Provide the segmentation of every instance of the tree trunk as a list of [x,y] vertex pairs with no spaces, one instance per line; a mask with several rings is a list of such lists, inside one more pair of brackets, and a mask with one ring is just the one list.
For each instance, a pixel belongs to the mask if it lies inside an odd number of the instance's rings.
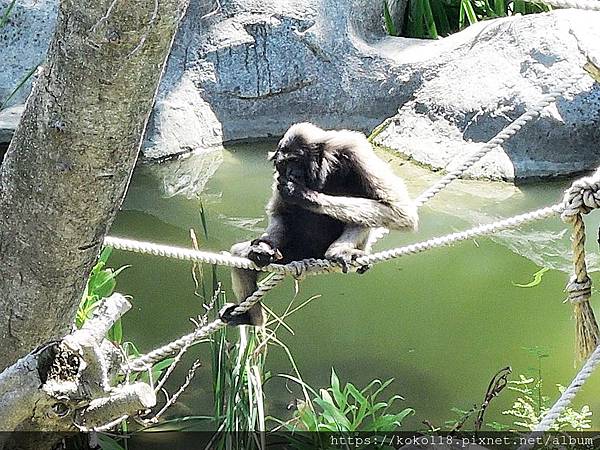
[[123,199],[135,162],[160,77],[179,21],[185,10],[187,0],[62,0],[55,34],[50,47],[47,64],[40,70],[22,120],[6,154],[0,171],[0,347],[0,371],[38,345],[63,336],[69,332],[88,276],[102,244],[103,238]]

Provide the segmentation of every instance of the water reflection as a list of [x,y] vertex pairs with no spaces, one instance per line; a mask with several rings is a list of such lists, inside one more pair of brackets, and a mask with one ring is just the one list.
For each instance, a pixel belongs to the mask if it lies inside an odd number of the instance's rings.
[[[439,425],[453,416],[452,407],[467,409],[482,400],[490,378],[501,368],[511,364],[515,374],[528,374],[537,363],[524,348],[538,345],[547,348],[551,356],[542,362],[546,396],[557,397],[556,383],[567,384],[577,369],[573,365],[574,328],[569,305],[562,304],[567,276],[562,270],[570,270],[569,239],[559,218],[542,221],[518,231],[504,232],[489,239],[482,238],[380,264],[362,276],[337,274],[310,277],[301,283],[296,305],[317,293],[321,297],[285,320],[295,334],[281,327],[277,336],[287,344],[306,382],[318,388],[327,386],[332,366],[342,379],[363,386],[373,379],[396,378],[390,389],[406,398],[401,407],[414,407],[418,414],[407,423],[408,429],[420,429],[422,419]],[[189,229],[194,228],[203,248],[219,251],[229,248],[233,243],[255,237],[266,225],[264,206],[270,195],[272,170],[264,157],[271,144],[256,144],[229,148],[222,153],[222,162],[199,196],[182,186],[166,191],[159,172],[168,166],[138,170],[111,234],[179,245],[190,246]],[[202,299],[195,295],[190,263],[114,251],[111,265],[132,264],[119,279],[118,290],[133,297],[134,307],[125,319],[125,334],[145,351],[191,330],[193,326],[188,319],[202,312]],[[421,210],[421,229],[416,233],[392,232],[377,244],[377,249],[400,246],[549,205],[559,201],[568,182],[548,183],[517,188],[508,184],[461,181],[453,184]],[[186,414],[212,414],[212,389],[207,345],[195,347],[193,356],[204,360],[191,390],[180,399]],[[407,182],[413,196],[421,192],[440,176],[387,155]],[[285,418],[286,406],[296,397],[281,380],[272,380],[266,385],[267,413]],[[265,301],[280,314],[294,296],[294,285],[289,281],[272,292]],[[285,353],[274,347],[267,356],[270,373],[289,373],[290,365]],[[504,394],[489,408],[487,419],[506,422],[500,411],[510,408],[513,398]],[[600,381],[593,378],[575,404],[585,401],[596,411],[600,411],[600,400],[585,394],[600,388]],[[513,283],[527,284],[542,264],[557,269],[546,272],[539,287],[523,289]],[[216,271],[226,290],[230,293],[228,269],[220,268]],[[206,211],[208,238],[202,237],[201,203]],[[599,218],[595,214],[586,219],[591,230],[597,227]],[[171,381],[174,390],[185,376],[185,370]],[[590,256],[598,256],[595,242],[589,242]],[[173,191],[185,193],[168,198]],[[172,415],[184,413],[174,408]]]

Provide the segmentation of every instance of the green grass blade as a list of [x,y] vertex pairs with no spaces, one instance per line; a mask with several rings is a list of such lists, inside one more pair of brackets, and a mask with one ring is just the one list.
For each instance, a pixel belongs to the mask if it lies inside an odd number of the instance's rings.
[[525,14],[526,12],[526,4],[524,1],[520,0],[514,0],[513,5],[513,14]]
[[0,29],[2,29],[8,23],[9,19],[9,18],[16,3],[16,0],[12,0],[11,2],[0,18]]
[[0,110],[2,110],[18,92],[27,82],[33,75],[41,63],[31,69],[26,75],[6,98],[1,102],[0,103]]
[[494,0],[494,3],[493,8],[497,16],[502,17],[507,15],[507,5],[505,0]]
[[384,17],[385,27],[388,34],[392,36],[398,36],[398,32],[395,24],[390,12],[387,0],[384,0],[383,5],[384,13]]
[[443,4],[441,0],[430,0],[430,5],[432,12],[434,18],[436,23],[437,29],[439,36],[446,36],[452,33],[452,29],[450,25],[450,21],[447,14]]
[[[461,0],[461,22],[460,24],[461,28],[471,25],[478,22],[478,20],[475,12],[473,6],[469,0]],[[466,23],[464,19],[465,19],[466,17]]]
[[408,17],[407,30],[409,37],[422,38],[426,37],[424,27],[424,11],[423,0],[410,0]]
[[438,39],[438,34],[436,25],[432,11],[430,0],[423,0],[423,9],[424,15],[423,17],[426,30],[426,35],[433,39]]

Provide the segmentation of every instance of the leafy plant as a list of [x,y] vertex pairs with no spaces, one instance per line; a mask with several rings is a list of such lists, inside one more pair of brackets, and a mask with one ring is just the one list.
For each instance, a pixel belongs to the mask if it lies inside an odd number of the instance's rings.
[[[90,318],[96,308],[103,298],[110,296],[113,293],[116,286],[116,277],[129,266],[124,266],[116,270],[105,267],[112,250],[109,246],[103,249],[98,261],[90,273],[84,294],[79,306],[76,316],[76,324],[77,328],[81,328],[85,321]],[[121,343],[123,340],[122,325],[119,319],[109,331],[107,338],[116,343]]]
[[[519,380],[509,381],[508,390],[518,394],[511,408],[502,412],[502,414],[513,418],[512,425],[532,431],[548,411],[552,405],[549,397],[543,394],[542,361],[550,356],[548,350],[539,346],[523,348],[536,359],[537,363],[535,367],[530,368],[531,376],[520,375]],[[569,430],[582,431],[591,427],[591,419],[592,413],[588,405],[583,405],[579,411],[569,406],[559,417],[551,429],[556,431]],[[557,383],[557,387],[561,395],[565,388]],[[504,429],[510,429],[510,426],[504,426]]]
[[479,21],[518,14],[526,14],[549,11],[551,7],[541,2],[535,4],[521,0],[408,0],[403,17],[395,17],[389,6],[389,0],[384,0],[383,8],[385,28],[390,35],[396,36],[400,35],[396,23],[403,24],[402,35],[407,37],[436,39],[456,32]]
[[[541,388],[541,380],[534,377],[526,377],[520,374],[520,379],[510,382],[509,390],[519,394],[510,409],[502,412],[505,415],[510,416],[514,419],[513,424],[517,426],[532,431],[548,411],[551,406],[549,397],[544,395],[539,396],[537,395]],[[591,428],[591,419],[592,413],[588,405],[583,405],[579,411],[571,407],[567,407],[563,413],[559,416],[551,430],[558,431],[569,430],[582,431]],[[561,385],[556,385],[561,395],[565,388]]]
[[343,389],[334,370],[332,368],[331,379],[331,387],[324,389],[320,389],[318,393],[307,385],[301,380],[287,375],[279,375],[302,385],[314,395],[313,400],[308,402],[298,401],[293,421],[282,423],[289,431],[315,431],[352,432],[360,430],[368,430],[374,432],[394,431],[398,429],[407,416],[414,414],[414,409],[407,408],[395,413],[389,412],[394,402],[403,398],[395,394],[386,401],[379,401],[379,397],[385,389],[389,386],[393,379],[382,382],[376,379],[360,390],[351,383],[346,383]]

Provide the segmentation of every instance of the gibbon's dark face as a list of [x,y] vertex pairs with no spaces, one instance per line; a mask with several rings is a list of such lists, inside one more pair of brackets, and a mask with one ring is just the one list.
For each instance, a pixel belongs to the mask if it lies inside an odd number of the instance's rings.
[[290,136],[285,136],[279,143],[276,151],[269,154],[269,160],[273,161],[275,168],[280,176],[287,180],[307,185],[312,185],[316,183],[315,177],[317,176],[321,157],[319,146],[313,143],[309,143],[300,135],[294,134]]

